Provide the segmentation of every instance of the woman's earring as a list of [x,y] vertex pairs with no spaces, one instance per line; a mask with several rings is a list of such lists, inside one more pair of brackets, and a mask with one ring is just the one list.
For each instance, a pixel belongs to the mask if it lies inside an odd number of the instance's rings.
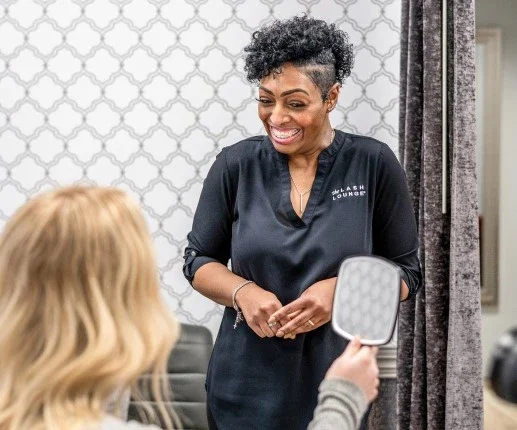
[[327,109],[327,113],[330,113],[333,109],[332,105],[331,107]]

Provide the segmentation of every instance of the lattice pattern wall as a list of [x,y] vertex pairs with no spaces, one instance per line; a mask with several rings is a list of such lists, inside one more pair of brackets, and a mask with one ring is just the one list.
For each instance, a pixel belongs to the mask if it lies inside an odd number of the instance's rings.
[[400,0],[273,0],[191,0],[112,0],[0,0],[0,228],[14,211],[32,195],[55,186],[79,182],[114,185],[127,190],[140,200],[154,238],[165,296],[172,310],[184,321],[203,324],[215,331],[220,318],[221,309],[193,292],[181,275],[182,251],[206,172],[220,149],[250,135],[262,133],[253,96],[255,91],[244,78],[240,56],[253,30],[275,18],[284,18],[303,13],[337,23],[349,33],[357,51],[356,64],[353,74],[344,85],[340,103],[331,116],[334,127],[376,137],[388,143],[395,149],[397,145]]

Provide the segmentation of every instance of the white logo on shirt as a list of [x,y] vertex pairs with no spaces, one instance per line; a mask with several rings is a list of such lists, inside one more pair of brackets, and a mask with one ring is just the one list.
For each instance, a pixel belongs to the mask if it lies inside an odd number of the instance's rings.
[[366,191],[364,185],[351,185],[344,187],[339,188],[332,191],[332,199],[337,200],[345,198],[356,197],[363,197],[366,195]]

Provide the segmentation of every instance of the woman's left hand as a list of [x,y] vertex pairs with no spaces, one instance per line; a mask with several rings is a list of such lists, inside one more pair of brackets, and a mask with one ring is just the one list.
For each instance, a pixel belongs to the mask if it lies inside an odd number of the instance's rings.
[[295,314],[294,319],[291,315],[291,320],[276,332],[276,337],[292,337],[297,334],[308,332],[317,328],[325,324],[330,321],[331,317],[334,294],[337,278],[332,278],[317,282],[305,290],[299,298],[279,309],[270,316],[268,323],[274,323],[278,321],[289,319],[290,315]]

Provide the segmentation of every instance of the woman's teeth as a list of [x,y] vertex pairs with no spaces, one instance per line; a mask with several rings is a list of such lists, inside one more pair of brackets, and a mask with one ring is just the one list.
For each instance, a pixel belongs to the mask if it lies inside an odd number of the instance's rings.
[[298,133],[301,130],[297,129],[292,129],[288,131],[281,131],[277,129],[271,128],[271,131],[274,136],[280,139],[286,139],[291,137]]

